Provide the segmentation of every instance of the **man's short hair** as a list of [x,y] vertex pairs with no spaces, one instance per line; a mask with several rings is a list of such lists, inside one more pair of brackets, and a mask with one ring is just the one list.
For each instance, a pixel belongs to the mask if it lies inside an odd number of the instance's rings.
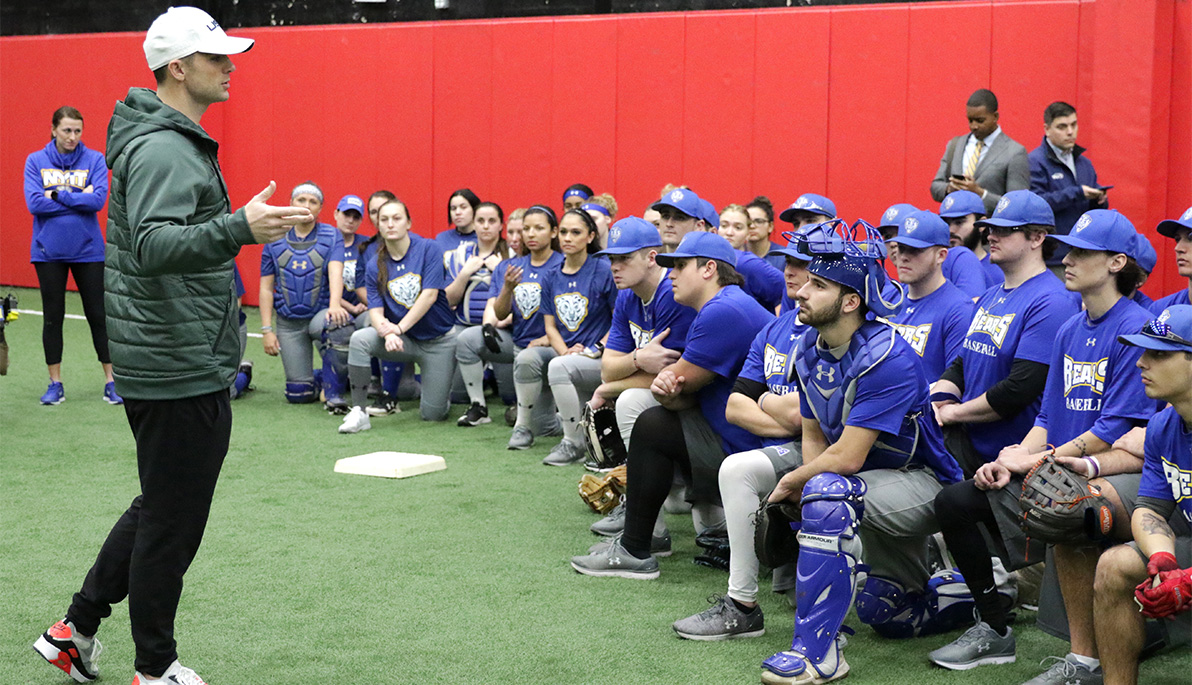
[[1041,254],[1045,260],[1051,259],[1054,255],[1058,243],[1053,239],[1046,238],[1055,232],[1054,227],[1050,226],[1033,224],[1025,224],[1020,229],[1029,240],[1039,233],[1045,236],[1041,249]]
[[993,92],[987,89],[978,89],[971,95],[966,104],[967,107],[985,107],[989,113],[996,113],[998,110],[998,101]]
[[[168,63],[152,71],[157,85],[159,86],[165,83],[168,77],[169,71],[168,72],[169,64]],[[188,65],[197,53],[192,53],[192,54],[179,59]]]
[[1050,126],[1055,119],[1065,117],[1076,114],[1076,109],[1071,105],[1062,101],[1057,101],[1048,105],[1044,112],[1044,122],[1046,126]]

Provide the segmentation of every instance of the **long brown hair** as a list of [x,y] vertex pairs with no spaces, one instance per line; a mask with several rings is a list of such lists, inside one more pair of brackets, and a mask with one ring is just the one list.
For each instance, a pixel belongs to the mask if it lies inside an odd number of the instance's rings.
[[[382,284],[388,282],[387,263],[390,257],[386,242],[382,236],[378,225],[378,237],[377,262],[378,278],[377,283],[379,292],[382,288]],[[406,214],[408,220],[410,219],[407,205],[399,199],[394,198],[386,202],[378,208],[378,217],[382,209],[391,204],[396,204],[401,206]]]

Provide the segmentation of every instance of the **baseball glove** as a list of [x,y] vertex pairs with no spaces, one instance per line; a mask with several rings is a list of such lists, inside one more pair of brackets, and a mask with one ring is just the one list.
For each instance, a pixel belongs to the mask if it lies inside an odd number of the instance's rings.
[[610,511],[619,503],[627,482],[626,475],[627,470],[625,465],[619,465],[602,478],[587,472],[581,478],[578,485],[579,495],[595,512],[604,515]]
[[594,409],[585,403],[580,424],[582,434],[586,437],[585,446],[590,460],[603,470],[623,464],[627,457],[627,452],[617,424],[615,409],[607,405]]
[[754,516],[755,524],[755,552],[760,562],[770,568],[776,568],[797,561],[799,548],[796,535],[801,523],[801,509],[799,504],[784,501],[775,503],[763,501]]
[[1091,485],[1086,478],[1057,463],[1052,455],[1048,455],[1037,463],[1024,479],[1018,505],[1022,512],[1019,525],[1028,537],[1050,543],[1072,543],[1084,540],[1103,540],[1113,529],[1113,507],[1097,486]]

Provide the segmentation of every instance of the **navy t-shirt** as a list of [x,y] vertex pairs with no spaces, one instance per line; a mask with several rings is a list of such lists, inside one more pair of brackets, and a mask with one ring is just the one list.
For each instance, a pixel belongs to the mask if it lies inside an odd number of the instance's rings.
[[[983,394],[991,387],[1008,376],[1014,360],[1018,359],[1045,364],[1050,364],[1054,342],[1060,326],[1076,313],[1068,292],[1051,272],[1044,271],[1015,288],[995,287],[990,289],[977,301],[975,312],[962,345],[964,384],[963,401],[968,401]],[[1020,443],[1032,426],[1040,408],[1041,398],[1036,399],[1015,416],[990,422],[967,424],[967,431],[975,449],[987,461],[994,461],[1004,446]]]
[[1086,311],[1079,312],[1063,324],[1057,335],[1040,412],[1034,424],[1048,430],[1047,440],[1051,445],[1061,445],[1090,430],[1102,441],[1111,444],[1136,425],[1141,425],[1155,414],[1161,404],[1146,397],[1139,372],[1135,365],[1142,353],[1142,348],[1120,344],[1117,336],[1137,333],[1150,318],[1149,312],[1127,298],[1121,298],[1098,320],[1090,321]]
[[441,248],[433,241],[411,233],[409,249],[400,260],[389,258],[387,264],[387,283],[378,285],[379,272],[376,260],[371,260],[366,271],[365,284],[371,309],[383,306],[386,318],[393,323],[399,323],[425,289],[437,289],[438,293],[435,301],[421,319],[404,334],[415,340],[429,340],[443,335],[453,328],[453,317],[445,295],[446,278],[443,268]]
[[986,283],[985,273],[980,260],[971,250],[963,246],[951,247],[942,266],[942,273],[946,279],[968,295],[971,300],[980,296],[991,286]]
[[727,286],[704,305],[696,315],[688,332],[687,345],[681,358],[717,375],[696,393],[702,415],[715,432],[721,436],[722,449],[728,454],[760,448],[764,444],[760,438],[727,421],[725,414],[728,399],[734,382],[743,365],[752,340],[775,316],[737,286]]
[[512,332],[514,344],[521,348],[528,346],[532,341],[546,335],[543,319],[542,295],[544,283],[553,271],[558,270],[565,259],[559,252],[552,252],[549,258],[541,266],[534,266],[529,255],[506,260],[497,265],[491,280],[495,284],[492,299],[497,297],[504,286],[506,270],[514,266],[520,267],[523,271],[521,282],[513,289],[512,308],[513,319]]
[[945,281],[943,285],[927,296],[918,300],[908,298],[901,311],[891,319],[891,323],[920,357],[929,381],[934,382],[958,355],[973,314],[974,305],[970,297],[950,282]]
[[617,352],[628,353],[645,346],[656,335],[669,328],[669,333],[662,343],[663,347],[681,352],[685,347],[689,328],[696,315],[695,309],[674,303],[671,279],[664,276],[660,281],[654,295],[647,304],[630,289],[626,288],[618,293],[606,348]]
[[589,347],[600,341],[609,330],[617,297],[617,292],[608,260],[589,257],[575,274],[567,274],[560,268],[552,271],[543,288],[543,313],[554,317],[557,329],[568,347],[577,344]]
[[[810,377],[798,377],[805,393],[799,410],[805,419],[817,421],[830,445],[840,438],[846,426],[877,430],[880,434],[860,470],[904,468],[908,464],[930,468],[941,483],[954,483],[963,479],[963,472],[944,447],[942,432],[933,417],[929,399],[929,384],[918,355],[902,337],[891,330],[892,344],[888,352],[868,370],[858,368],[851,405],[841,403],[837,412],[829,416],[830,398],[838,392],[849,392],[843,386],[845,377],[852,374],[854,364],[872,363],[863,361],[864,337],[856,333],[840,359],[819,344],[817,331],[809,330],[806,334],[815,340],[815,364],[809,369]],[[865,326],[881,326],[890,330],[885,323],[873,322]],[[817,418],[815,406],[820,408]]]
[[476,243],[478,239],[476,235],[475,231],[467,234],[461,234],[454,227],[439,233],[434,239],[439,245],[445,255],[456,248],[463,243]]
[[364,274],[359,268],[361,264],[359,250],[360,246],[364,239],[357,234],[350,246],[344,244],[342,239],[330,253],[329,261],[343,263],[343,292],[341,297],[342,301],[354,304],[359,304],[359,298],[355,290],[358,285],[362,284],[363,280],[358,284],[357,273]]
[[1148,497],[1175,502],[1188,524],[1192,527],[1192,434],[1174,407],[1169,406],[1152,418],[1147,427],[1144,445],[1144,461],[1141,480],[1138,492],[1139,497]]

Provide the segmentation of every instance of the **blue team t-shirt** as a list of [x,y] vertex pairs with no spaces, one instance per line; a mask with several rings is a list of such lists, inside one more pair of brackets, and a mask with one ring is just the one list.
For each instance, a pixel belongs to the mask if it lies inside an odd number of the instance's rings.
[[391,255],[387,261],[387,283],[378,285],[379,270],[377,260],[370,260],[364,281],[371,309],[383,306],[386,318],[393,323],[399,323],[425,289],[438,289],[436,300],[422,318],[404,334],[415,340],[429,340],[443,335],[453,328],[453,317],[445,295],[446,279],[443,267],[441,248],[433,241],[411,233],[409,249],[401,259],[393,259]]
[[649,302],[644,302],[630,289],[626,288],[618,293],[606,348],[617,352],[628,353],[645,346],[654,336],[669,328],[667,336],[662,342],[663,347],[681,352],[685,349],[689,328],[696,315],[695,309],[674,303],[671,280],[664,275]]
[[901,311],[890,319],[891,323],[921,358],[926,375],[931,382],[938,379],[959,353],[973,314],[974,305],[970,297],[951,282],[945,281],[943,285],[925,297],[915,300],[908,297]]
[[[942,432],[934,419],[929,399],[929,383],[918,355],[905,340],[884,322],[868,322],[854,336],[840,359],[819,344],[817,331],[808,330],[799,348],[814,347],[814,363],[808,365],[806,377],[798,366],[798,379],[804,391],[800,405],[801,415],[806,419],[817,421],[830,445],[837,440],[847,426],[877,430],[880,434],[860,470],[904,468],[907,464],[930,468],[941,483],[954,483],[963,479],[963,472],[944,447]],[[889,345],[888,351],[875,362],[865,360],[865,336],[873,336],[881,346]],[[855,376],[851,406],[829,401],[838,393],[850,391],[844,386],[846,377]]]
[[[964,389],[962,400],[966,402],[985,393],[991,386],[1008,377],[1013,361],[1017,359],[1045,364],[1051,363],[1054,342],[1060,326],[1077,312],[1067,290],[1051,272],[1046,270],[1011,290],[1003,286],[991,288],[977,301],[974,315],[966,334],[960,355],[963,359]],[[967,431],[975,449],[987,461],[993,461],[1004,446],[1021,442],[1034,423],[1039,411],[1042,398],[1036,398],[1029,406],[1014,416],[992,422],[967,424]]]
[[1188,524],[1192,527],[1192,434],[1174,407],[1169,406],[1151,419],[1147,427],[1144,445],[1144,462],[1138,496],[1175,502]]
[[564,258],[559,252],[552,252],[549,258],[541,266],[533,266],[530,255],[503,261],[494,270],[492,281],[496,286],[491,299],[496,298],[504,286],[506,271],[513,266],[520,267],[523,273],[521,281],[514,289],[512,301],[513,329],[512,333],[514,344],[520,348],[524,348],[534,340],[546,335],[543,319],[542,295],[544,284],[551,273],[561,268]]
[[617,292],[608,260],[589,257],[575,274],[567,274],[560,268],[552,271],[543,285],[542,305],[543,313],[554,317],[557,329],[568,347],[577,344],[589,347],[600,341],[609,330],[617,297]]
[[946,279],[968,295],[970,301],[974,298],[980,297],[990,286],[986,281],[985,273],[979,258],[968,247],[958,246],[950,248],[942,266],[942,273]]
[[[311,232],[300,238],[292,227],[283,238],[265,245],[262,250],[260,264],[260,277],[274,276],[274,299],[273,306],[276,313],[288,319],[310,319],[319,311],[328,307],[330,296],[327,268],[330,257],[337,244],[342,243],[341,235],[336,227],[318,221]],[[291,256],[283,265],[287,252]],[[285,270],[286,274],[279,275],[279,270]]]
[[747,251],[737,250],[738,257],[736,267],[737,272],[742,276],[745,282],[742,288],[765,308],[772,312],[780,305],[785,294],[785,281],[783,271],[775,269],[763,259]]
[[1063,324],[1057,336],[1041,407],[1035,425],[1047,429],[1049,444],[1061,445],[1090,430],[1100,439],[1111,444],[1136,425],[1141,425],[1155,414],[1161,404],[1146,397],[1139,372],[1135,365],[1142,353],[1142,348],[1120,344],[1117,336],[1137,333],[1150,318],[1149,312],[1127,298],[1121,298],[1100,318],[1092,322],[1085,311],[1079,312]]
[[687,343],[682,358],[688,362],[714,373],[715,377],[696,393],[702,415],[710,426],[721,438],[721,445],[726,455],[758,448],[764,444],[760,438],[726,420],[725,411],[734,382],[744,363],[750,344],[759,331],[775,317],[738,286],[726,286],[706,303],[696,315],[688,332]]
[[1140,290],[1136,290],[1131,299],[1135,302],[1149,311],[1151,306],[1155,301],[1146,295]]
[[476,243],[478,239],[476,235],[475,231],[467,234],[462,234],[454,227],[443,231],[436,235],[434,240],[437,242],[445,255],[458,247],[463,243]]
[[[783,395],[798,391],[798,385],[793,373],[787,371],[793,367],[798,341],[806,327],[798,321],[797,310],[782,315],[771,321],[755,336],[738,377],[764,384],[771,394]],[[791,441],[790,437],[776,438],[762,437],[763,444],[767,446],[784,444]]]
[[1190,299],[1189,289],[1186,288],[1154,301],[1149,308],[1153,315],[1157,316],[1168,307],[1176,305],[1187,305],[1192,304],[1192,299]]
[[[485,307],[488,299],[498,295],[501,283],[497,283],[494,290],[492,278],[494,271],[482,265],[469,279],[460,302],[456,306],[455,311],[456,323],[466,326],[482,325]],[[478,242],[464,242],[454,249],[444,253],[444,258],[448,285],[458,277],[467,261],[478,254]]]
[[352,245],[345,245],[342,240],[330,254],[330,261],[343,263],[343,292],[341,297],[342,301],[354,304],[359,304],[359,298],[356,292],[356,286],[361,285],[364,279],[360,278],[361,284],[357,283],[357,274],[363,272],[358,268],[361,263],[360,247],[364,240],[361,236],[355,235]]

